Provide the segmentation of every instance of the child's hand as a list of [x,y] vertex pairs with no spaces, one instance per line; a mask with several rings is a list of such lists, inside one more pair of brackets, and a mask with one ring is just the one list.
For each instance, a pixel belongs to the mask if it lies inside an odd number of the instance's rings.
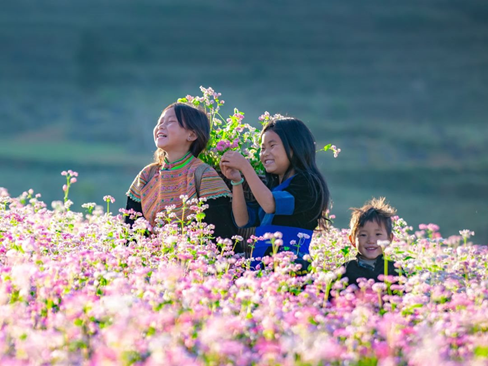
[[225,152],[221,160],[221,166],[223,166],[235,169],[242,171],[245,166],[249,164],[249,163],[239,152],[230,150],[226,152]]
[[241,180],[241,173],[236,169],[228,167],[223,165],[221,160],[220,165],[221,171],[226,178],[233,181],[237,182]]

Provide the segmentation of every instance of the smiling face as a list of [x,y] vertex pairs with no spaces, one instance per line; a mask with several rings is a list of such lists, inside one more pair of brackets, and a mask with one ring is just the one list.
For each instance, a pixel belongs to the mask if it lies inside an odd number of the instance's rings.
[[157,124],[154,129],[154,139],[156,147],[160,148],[167,152],[183,150],[188,150],[192,142],[196,139],[196,135],[191,131],[184,128],[180,125],[176,116],[174,108],[169,108],[164,111],[159,119]]
[[260,158],[265,168],[267,173],[279,175],[281,181],[284,175],[290,166],[290,162],[288,158],[283,144],[281,139],[277,133],[271,130],[267,130],[262,136],[262,140]]
[[378,241],[390,241],[394,238],[392,234],[388,235],[387,231],[385,226],[373,220],[374,221],[366,221],[363,226],[359,227],[355,238],[350,237],[350,241],[357,249],[361,256],[365,258],[370,260],[375,259],[382,254],[382,248],[378,245]]

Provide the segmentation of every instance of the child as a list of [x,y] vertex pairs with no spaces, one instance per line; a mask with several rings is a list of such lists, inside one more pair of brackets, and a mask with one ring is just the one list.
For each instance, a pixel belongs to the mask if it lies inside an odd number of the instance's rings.
[[[234,219],[238,227],[249,227],[256,226],[256,235],[261,236],[266,233],[282,232],[283,244],[279,250],[289,250],[297,253],[298,258],[297,263],[302,264],[302,270],[307,270],[309,262],[303,260],[303,255],[308,254],[313,231],[318,225],[322,228],[326,227],[327,220],[325,214],[329,200],[329,191],[326,183],[316,165],[315,158],[316,146],[310,130],[298,119],[283,117],[279,119],[272,119],[263,129],[261,135],[261,149],[260,158],[266,170],[267,185],[265,185],[253,169],[249,162],[237,151],[227,151],[221,159],[221,170],[233,186],[233,195],[232,208]],[[265,256],[271,252],[271,242],[263,240],[256,243],[253,253],[253,258]],[[258,204],[253,206],[246,204],[242,186],[245,178]]]
[[[391,242],[394,238],[392,231],[392,221],[391,217],[395,214],[396,210],[386,203],[384,197],[377,199],[373,199],[360,208],[353,208],[352,216],[350,222],[351,232],[349,238],[350,242],[358,251],[356,258],[344,264],[346,270],[344,277],[349,278],[349,284],[357,284],[357,278],[373,279],[377,283],[379,274],[384,274],[384,260],[382,247],[377,243],[380,241],[387,241]],[[398,275],[393,262],[388,260],[388,275]]]
[[[205,148],[209,139],[210,125],[207,115],[202,111],[192,106],[182,103],[173,103],[164,109],[154,129],[153,136],[157,149],[155,153],[155,163],[146,166],[137,176],[127,192],[127,209],[133,209],[138,212],[142,212],[145,218],[154,226],[156,215],[170,205],[176,206],[172,212],[176,213],[179,219],[183,216],[181,195],[186,195],[189,199],[197,197],[202,198],[207,198],[208,207],[204,221],[215,225],[214,236],[225,238],[229,238],[237,232],[231,218],[230,190],[214,169],[207,165],[200,177],[195,178],[196,169],[203,164],[197,157]],[[126,218],[126,222],[133,224],[131,219]],[[197,170],[202,172],[201,168]]]

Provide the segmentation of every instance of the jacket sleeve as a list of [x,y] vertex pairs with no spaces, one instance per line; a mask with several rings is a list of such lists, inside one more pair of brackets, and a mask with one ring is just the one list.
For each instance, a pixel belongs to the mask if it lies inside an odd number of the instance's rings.
[[[127,199],[126,209],[128,210],[132,209],[137,212],[143,213],[142,208],[141,202],[137,202],[129,197]],[[125,216],[124,221],[124,222],[128,224],[132,227],[132,224],[133,226],[135,220],[130,218],[129,216]]]
[[[237,229],[232,218],[232,211],[230,197],[220,197],[213,199],[208,199],[206,203],[209,205],[208,209],[204,212],[206,216],[203,221],[208,224],[212,224],[215,226],[214,233],[214,237],[229,238],[237,234]],[[240,244],[238,249],[236,246],[235,252],[238,253],[243,252]]]

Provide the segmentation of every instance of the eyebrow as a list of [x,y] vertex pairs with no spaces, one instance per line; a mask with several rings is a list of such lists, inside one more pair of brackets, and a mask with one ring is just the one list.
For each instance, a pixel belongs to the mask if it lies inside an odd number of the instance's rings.
[[[278,141],[273,139],[267,142],[268,144],[272,143],[276,143]],[[266,143],[261,143],[261,145],[264,145]]]

